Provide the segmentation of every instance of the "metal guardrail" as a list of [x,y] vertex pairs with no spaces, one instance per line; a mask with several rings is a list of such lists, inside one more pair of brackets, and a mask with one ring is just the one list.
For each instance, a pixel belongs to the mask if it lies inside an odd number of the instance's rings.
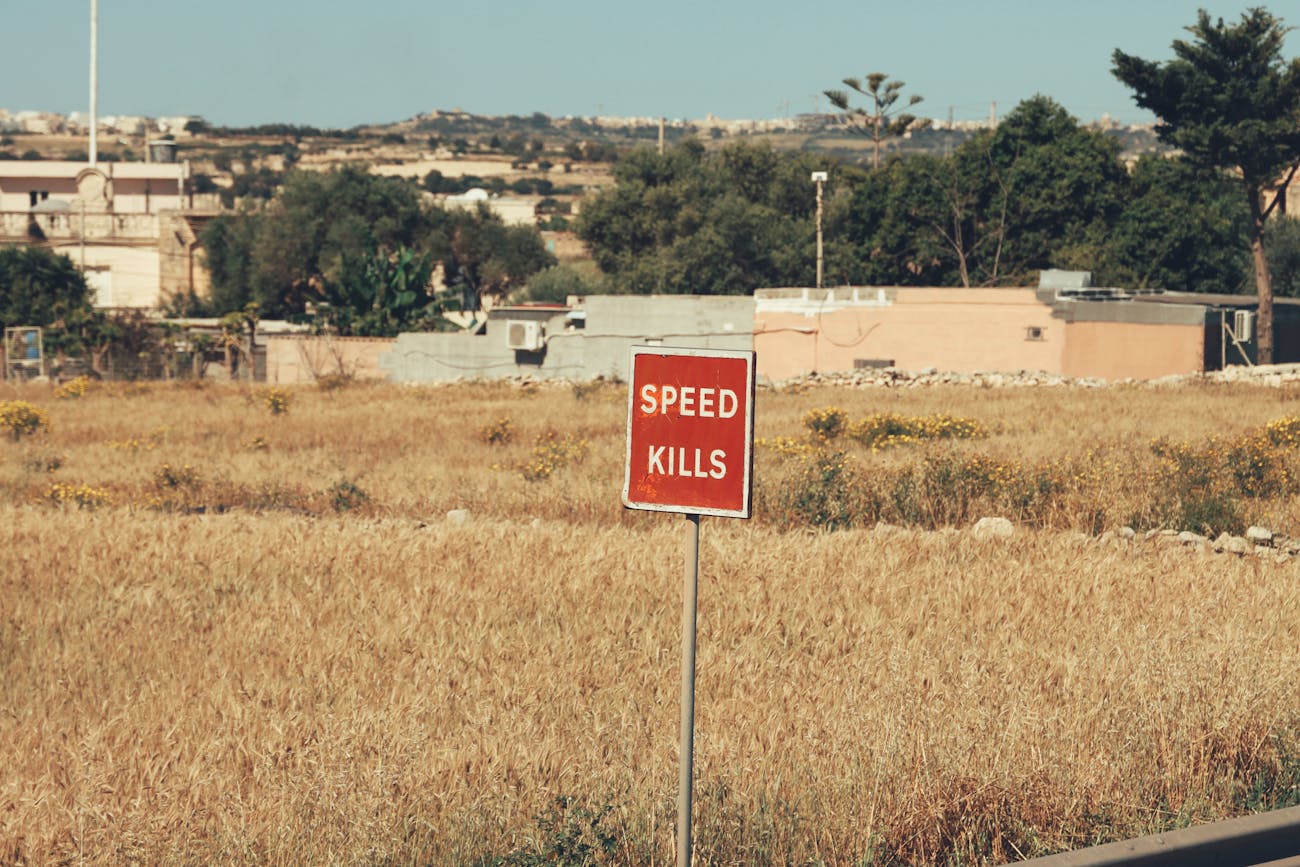
[[1098,846],[1020,862],[1021,867],[1178,867],[1300,867],[1300,806]]

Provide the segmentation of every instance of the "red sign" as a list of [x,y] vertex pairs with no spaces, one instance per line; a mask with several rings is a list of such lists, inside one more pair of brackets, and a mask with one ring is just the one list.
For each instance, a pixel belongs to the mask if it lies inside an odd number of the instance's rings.
[[747,518],[751,511],[754,374],[754,352],[656,347],[632,347],[626,469],[622,500],[627,508]]

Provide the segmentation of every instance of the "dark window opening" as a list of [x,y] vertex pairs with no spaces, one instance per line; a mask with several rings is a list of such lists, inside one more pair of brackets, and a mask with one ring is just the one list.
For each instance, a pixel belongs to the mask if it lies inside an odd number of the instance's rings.
[[1045,328],[1038,326],[1030,326],[1026,328],[1026,335],[1025,339],[1028,341],[1041,341],[1045,340]]

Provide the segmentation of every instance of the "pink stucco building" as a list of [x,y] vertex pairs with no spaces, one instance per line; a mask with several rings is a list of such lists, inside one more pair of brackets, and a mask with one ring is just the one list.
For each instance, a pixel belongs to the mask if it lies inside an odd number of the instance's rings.
[[[1241,364],[1245,359],[1230,342],[1225,353],[1223,322],[1231,322],[1235,310],[1253,310],[1253,298],[1175,293],[1128,294],[1114,290],[1007,288],[842,287],[833,289],[761,289],[755,292],[754,339],[760,375],[776,381],[808,372],[847,371],[862,367],[933,368],[948,371],[1040,371],[1078,377],[1149,379],[1216,368],[1224,361]],[[1279,299],[1277,329],[1279,362],[1300,348],[1300,308]],[[1248,339],[1244,351],[1254,351]]]

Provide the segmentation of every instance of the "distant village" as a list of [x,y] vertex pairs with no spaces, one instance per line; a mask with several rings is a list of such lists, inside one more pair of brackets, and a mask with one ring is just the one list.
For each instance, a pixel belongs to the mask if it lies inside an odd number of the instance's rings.
[[[85,275],[98,309],[158,312],[170,309],[175,298],[204,297],[212,289],[202,241],[206,224],[242,201],[270,198],[275,186],[257,187],[264,175],[363,164],[375,175],[407,178],[444,207],[488,208],[508,225],[537,227],[549,252],[561,263],[590,257],[566,224],[586,195],[612,184],[610,163],[618,149],[696,139],[709,148],[720,139],[754,137],[778,149],[820,151],[837,159],[863,160],[866,139],[846,131],[839,115],[817,113],[770,120],[680,119],[633,117],[478,116],[459,110],[431,112],[391,124],[334,131],[280,124],[249,128],[216,128],[199,116],[100,115],[97,152],[88,149],[90,119],[86,114],[0,110],[0,245],[37,243],[70,258]],[[1175,304],[1092,293],[1087,275],[1065,276],[1065,289],[1047,282],[1037,289],[823,289],[764,287],[743,298],[580,298],[555,309],[489,311],[509,338],[482,339],[488,318],[468,316],[461,331],[312,347],[301,334],[262,329],[249,354],[258,377],[273,382],[308,381],[341,364],[356,375],[419,382],[479,374],[554,377],[577,369],[591,375],[616,375],[623,344],[689,328],[688,341],[763,348],[764,376],[781,379],[810,370],[940,366],[950,370],[1032,369],[1073,376],[1150,377],[1186,372],[1228,360],[1218,321],[1236,315],[1238,299],[1179,298]],[[891,152],[941,151],[998,121],[993,112],[981,122],[939,121],[890,143]],[[1091,128],[1121,138],[1128,154],[1159,149],[1150,127],[1124,127],[1104,117]],[[890,323],[873,353],[841,349],[821,330],[860,334]],[[1002,336],[971,349],[966,339],[974,314],[993,315],[980,330]],[[905,326],[917,304],[928,305],[927,331],[914,333]],[[952,332],[935,341],[936,321]],[[1145,335],[1154,326],[1168,347]]]

